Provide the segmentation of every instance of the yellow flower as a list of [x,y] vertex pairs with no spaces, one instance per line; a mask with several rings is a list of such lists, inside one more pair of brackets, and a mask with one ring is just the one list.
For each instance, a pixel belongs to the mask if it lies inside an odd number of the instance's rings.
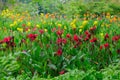
[[65,25],[64,27],[65,31],[67,28]]
[[31,26],[31,22],[29,22],[28,21],[27,26]]
[[45,29],[43,30],[46,32],[49,30]]
[[43,12],[42,14],[41,12],[40,16],[44,16]]
[[17,28],[18,31],[23,32],[23,28]]
[[14,26],[17,25],[17,21],[14,21],[13,24]]
[[93,25],[98,25],[98,21],[94,21]]
[[70,26],[73,28],[71,29],[75,29],[76,27],[76,25],[74,24]]
[[39,28],[40,27],[38,24],[35,26]]
[[58,24],[58,27],[61,27],[62,25],[63,24]]
[[99,34],[101,35],[99,36],[104,37],[104,34],[102,33]]
[[83,26],[78,27],[81,28],[81,29],[85,27]]
[[86,20],[84,21],[83,21],[82,25],[85,26],[87,25],[88,21]]
[[10,27],[13,27],[14,25],[15,24],[10,24]]
[[79,29],[79,32],[82,32],[82,29]]
[[71,22],[76,23],[77,19],[75,19]]

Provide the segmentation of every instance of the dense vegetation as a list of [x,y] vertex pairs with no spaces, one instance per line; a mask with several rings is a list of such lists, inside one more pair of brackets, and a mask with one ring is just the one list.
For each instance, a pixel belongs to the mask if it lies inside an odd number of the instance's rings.
[[5,1],[6,7],[2,7],[0,15],[0,73],[0,80],[47,80],[87,80],[119,80],[120,78],[120,38],[120,8],[118,4],[120,2],[115,2],[109,1],[106,5],[105,0],[101,1],[94,1],[85,2],[81,0],[69,0],[67,1],[53,0],[49,2],[49,0],[43,1],[45,0],[35,0],[21,3],[14,0],[9,1]]

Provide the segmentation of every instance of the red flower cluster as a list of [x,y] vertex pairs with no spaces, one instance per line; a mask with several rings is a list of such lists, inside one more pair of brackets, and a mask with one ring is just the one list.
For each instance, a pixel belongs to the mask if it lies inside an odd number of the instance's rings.
[[73,38],[74,41],[78,42],[79,41],[79,37],[75,34]]
[[96,30],[96,26],[92,27],[90,29],[91,33],[92,32]]
[[56,53],[57,56],[61,56],[62,54],[62,49],[58,49]]
[[109,46],[109,43],[105,43],[104,46],[106,48],[110,47]]
[[113,36],[112,39],[112,41],[118,41],[120,39],[119,36]]
[[109,48],[109,43],[105,43],[105,44],[100,46],[100,50],[104,49],[102,48],[104,47],[105,48]]
[[9,37],[5,37],[2,41],[2,42],[7,44],[7,47],[13,47],[17,45],[14,43],[14,37],[8,36]]
[[40,34],[43,34],[44,32],[45,31],[41,29],[40,31],[39,29]]
[[60,36],[63,34],[63,30],[60,30],[60,29],[56,31],[56,33],[59,37]]
[[12,40],[12,37],[8,36],[10,37],[5,37],[3,40],[3,42],[8,43]]
[[104,38],[106,41],[109,37],[108,33],[106,33]]
[[100,50],[104,49],[103,48],[102,44],[100,47]]
[[57,44],[61,44],[62,43],[66,44],[67,42],[68,41],[64,38],[58,38],[57,40]]
[[89,30],[85,31],[85,34],[86,36],[84,40],[86,41],[90,39],[91,35],[89,31],[87,31]]
[[67,38],[71,38],[71,35],[69,34],[66,35]]
[[66,72],[63,70],[58,73],[61,75],[65,73]]
[[32,41],[34,41],[38,35],[36,34],[30,34],[26,36]]
[[97,38],[94,38],[89,41],[92,43],[97,41]]

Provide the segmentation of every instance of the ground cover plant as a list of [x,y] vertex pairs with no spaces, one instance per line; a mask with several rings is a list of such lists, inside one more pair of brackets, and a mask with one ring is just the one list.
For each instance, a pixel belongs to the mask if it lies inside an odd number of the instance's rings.
[[[3,80],[47,80],[45,79],[52,80],[89,80],[87,79],[94,80],[112,80],[114,79],[119,80],[120,78],[120,68],[119,70],[120,64],[119,60],[120,56],[120,19],[119,14],[112,14],[109,12],[92,13],[88,11],[85,11],[85,13],[77,15],[71,13],[71,18],[70,15],[55,13],[57,12],[49,13],[43,13],[35,14],[37,13],[31,14],[31,12],[29,11],[18,11],[17,8],[15,9],[8,9],[2,10],[1,14],[0,15],[0,79]],[[27,5],[22,4],[25,6]]]

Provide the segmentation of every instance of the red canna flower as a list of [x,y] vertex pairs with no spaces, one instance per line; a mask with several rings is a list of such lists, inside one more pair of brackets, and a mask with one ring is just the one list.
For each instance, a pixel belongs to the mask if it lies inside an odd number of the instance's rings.
[[86,30],[85,33],[86,35],[90,34],[88,30]]
[[73,38],[74,40],[74,41],[78,42],[79,41],[79,37],[75,34]]
[[62,42],[62,38],[58,38],[57,40],[57,44],[61,44]]
[[105,40],[109,38],[109,36],[107,32],[105,35]]
[[89,41],[92,43],[97,41],[97,38],[94,38]]
[[102,44],[100,47],[100,50],[104,49],[103,48]]
[[43,34],[44,32],[44,30],[42,29],[38,31],[41,33],[39,34]]
[[96,31],[96,26],[92,27],[91,26],[90,30],[92,33],[95,29]]
[[62,44],[60,43],[66,44],[67,42],[67,40],[63,38],[62,40],[62,38],[58,38],[57,40],[57,44]]
[[91,35],[89,31],[87,29],[85,32],[86,38],[84,40],[86,41],[90,39]]
[[58,73],[61,75],[65,73],[66,72],[63,70]]
[[112,39],[112,41],[118,41],[119,40],[119,36],[113,36]]
[[56,34],[59,36],[61,36],[63,32],[63,30],[60,30],[60,29],[56,31]]
[[5,37],[3,40],[3,42],[8,43],[12,40],[12,37],[8,36],[10,37]]
[[56,53],[57,56],[61,56],[62,54],[62,49],[58,49]]
[[109,46],[109,43],[105,43],[104,46],[106,48],[110,47]]
[[83,40],[86,41],[90,40],[89,39],[89,37],[87,37]]
[[65,44],[67,43],[67,40],[66,39],[62,39],[62,43]]
[[66,35],[67,38],[71,38],[71,35],[69,34]]
[[32,41],[34,41],[38,35],[36,34],[29,34],[27,37]]

